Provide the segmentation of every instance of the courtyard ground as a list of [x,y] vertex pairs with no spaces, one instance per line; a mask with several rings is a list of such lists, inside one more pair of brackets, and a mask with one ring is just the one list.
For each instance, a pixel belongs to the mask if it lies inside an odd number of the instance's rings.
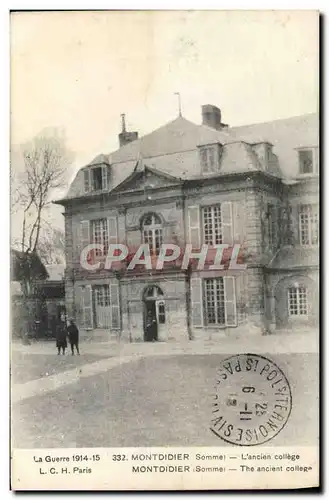
[[228,355],[244,352],[260,353],[276,362],[285,373],[291,385],[293,404],[291,415],[286,426],[269,444],[274,446],[314,444],[318,433],[318,356],[315,342],[306,342],[295,336],[290,339],[266,337],[235,342],[210,343],[189,342],[184,345],[165,343],[112,345],[108,344],[81,344],[81,356],[57,356],[54,352],[54,346],[49,342],[34,344],[30,346],[13,345],[12,354],[12,445],[19,448],[149,446],[224,446],[225,442],[213,435],[209,430],[214,382],[219,361]]
[[82,356],[72,356],[68,354],[59,356],[53,352],[45,354],[26,351],[16,351],[14,350],[12,354],[11,367],[11,376],[12,384],[22,384],[29,381],[51,376],[88,363],[92,363],[101,359],[110,357],[106,354],[104,355],[86,354]]

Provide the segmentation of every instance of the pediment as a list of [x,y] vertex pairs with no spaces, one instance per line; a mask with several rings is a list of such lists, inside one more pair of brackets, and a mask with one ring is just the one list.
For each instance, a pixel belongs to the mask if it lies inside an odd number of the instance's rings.
[[182,182],[180,179],[152,168],[145,166],[142,170],[137,168],[124,180],[115,188],[114,188],[113,192],[139,191],[142,190],[151,190],[156,188],[167,187],[178,185]]

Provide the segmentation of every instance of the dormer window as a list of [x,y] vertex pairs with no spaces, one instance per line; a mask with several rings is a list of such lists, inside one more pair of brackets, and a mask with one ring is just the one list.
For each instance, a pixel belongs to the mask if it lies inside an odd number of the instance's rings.
[[210,145],[199,147],[201,165],[201,169],[202,173],[213,173],[219,171],[219,145],[217,144]]
[[108,166],[98,166],[96,167],[90,167],[84,170],[84,192],[96,191],[100,191],[107,190],[108,186]]
[[98,191],[96,190],[101,190],[103,189],[102,176],[102,167],[99,167],[92,169],[92,186],[93,190]]
[[299,174],[302,175],[308,175],[315,174],[317,171],[317,166],[316,149],[314,148],[304,148],[298,150],[299,170]]

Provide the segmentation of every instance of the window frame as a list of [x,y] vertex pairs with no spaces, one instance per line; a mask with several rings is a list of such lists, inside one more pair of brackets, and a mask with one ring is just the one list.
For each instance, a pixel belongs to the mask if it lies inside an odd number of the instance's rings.
[[[95,307],[111,307],[110,287],[109,284],[95,284],[97,285],[93,285],[93,291],[95,299]],[[101,304],[99,301],[100,297],[101,299]]]
[[[95,167],[91,168],[91,177],[92,177],[91,181],[92,189],[90,189],[94,192],[97,191],[101,191],[105,188],[103,186],[102,171],[102,167],[100,166]],[[98,178],[99,176],[98,182],[100,179],[100,187],[95,187],[96,182],[96,178],[95,176],[96,170],[98,173]]]
[[[84,193],[95,193],[105,191],[108,189],[108,165],[105,164],[101,165],[96,165],[87,167],[83,170],[84,180],[83,178],[84,186]],[[94,187],[95,183],[94,174],[95,170],[99,170],[100,172],[101,187],[97,189]],[[104,177],[107,180],[104,184]],[[105,176],[104,174],[105,171]]]
[[276,248],[278,245],[279,235],[278,224],[279,220],[278,213],[278,207],[276,203],[272,202],[271,202],[267,204],[267,214],[268,236],[268,245],[273,248]]
[[[93,219],[90,221],[91,225],[91,236],[92,244],[99,244],[104,246],[104,250],[103,252],[99,249],[94,249],[95,255],[97,257],[102,257],[102,256],[107,254],[108,249],[109,245],[109,234],[108,219],[106,218],[101,218],[97,219]],[[101,237],[99,241],[95,239],[95,225],[98,223],[104,223],[103,228],[100,228],[100,232],[99,233]],[[106,236],[104,239],[104,235]]]
[[[143,216],[141,223],[141,232],[142,242],[148,245],[150,250],[151,255],[159,255],[161,246],[163,243],[163,223],[160,216],[155,213],[148,213]],[[151,217],[151,224],[145,224],[145,220],[147,217]]]
[[[216,245],[223,244],[223,239],[224,235],[223,228],[223,222],[221,204],[210,205],[202,206],[201,209],[203,234],[203,243],[214,246]],[[205,215],[205,211],[209,210],[211,211],[211,242],[206,239],[210,236],[206,234],[206,226]],[[219,209],[219,218],[218,235],[216,234],[216,230],[215,209]],[[218,240],[216,243],[216,237],[218,236]]]
[[[299,242],[300,246],[305,247],[317,247],[319,244],[319,208],[317,204],[313,203],[304,203],[298,205],[298,222],[299,238]],[[306,231],[307,233],[308,243],[303,243],[302,236],[305,231],[304,225],[306,221],[302,222],[302,217],[307,215],[307,226]],[[313,230],[317,232],[317,238],[315,243],[312,243]],[[306,212],[302,212],[303,207],[309,208]],[[313,208],[314,212],[311,212]]]
[[[207,278],[203,279],[204,310],[204,323],[206,327],[226,327],[226,315],[225,292],[225,288],[224,277],[220,276],[213,278]],[[209,299],[207,291],[210,292],[210,288],[206,286],[210,283],[212,284],[212,289],[211,293],[213,294],[212,300],[213,304],[213,314],[215,319],[214,323],[209,321],[209,303]],[[217,302],[217,282],[220,282],[220,287],[221,303]],[[220,314],[223,320],[222,322],[218,321]],[[221,315],[220,307],[224,307]]]
[[[202,173],[208,174],[215,173],[219,171],[219,157],[220,159],[219,150],[219,144],[206,144],[208,145],[199,146],[199,153],[201,168]],[[210,157],[212,157],[212,161],[210,161]]]
[[[308,290],[306,286],[302,285],[297,286],[293,285],[288,287],[287,291],[288,303],[288,314],[289,318],[308,319],[309,313]],[[291,296],[291,292],[295,289],[295,303],[292,303],[293,298]],[[293,308],[297,312],[295,313],[291,312]],[[301,313],[302,309],[306,313]]]
[[[314,146],[310,147],[305,147],[297,148],[298,162],[298,177],[311,177],[317,175],[319,170],[318,165],[318,147]],[[304,153],[302,152],[311,152],[312,156],[312,172],[301,172],[301,162],[300,153]]]

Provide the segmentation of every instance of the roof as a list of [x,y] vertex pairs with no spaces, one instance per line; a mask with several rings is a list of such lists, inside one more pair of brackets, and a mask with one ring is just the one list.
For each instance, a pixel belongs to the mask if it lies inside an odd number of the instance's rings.
[[48,277],[47,281],[61,281],[64,279],[65,265],[59,264],[55,264],[51,265],[47,265],[45,266],[48,273]]
[[[179,117],[148,134],[133,141],[108,155],[100,154],[89,164],[90,166],[102,163],[109,164],[111,169],[109,190],[114,189],[132,174],[141,159],[145,160],[147,165],[159,171],[183,179],[202,177],[200,166],[198,147],[204,145],[218,143],[222,145],[221,161],[219,174],[266,170],[261,159],[258,154],[256,144],[265,143],[273,144],[271,160],[268,164],[268,172],[273,175],[288,180],[298,176],[298,165],[296,149],[302,147],[317,147],[319,140],[319,118],[317,113],[250,125],[215,130],[208,126],[195,124],[184,118]],[[70,188],[66,198],[69,199],[85,195],[83,187],[83,173],[80,169]]]
[[[313,146],[318,143],[318,136],[319,116],[317,112],[303,115],[253,124],[234,127],[229,128],[230,136],[240,140],[244,140],[251,143],[258,143],[266,141],[274,145],[282,140],[286,142],[288,141],[290,145],[296,145],[296,147],[309,146]],[[287,137],[288,130],[294,134],[294,138]]]
[[[302,147],[313,147],[319,144],[319,117],[317,113],[313,113],[300,116],[243,126],[227,128],[218,131],[207,126],[194,124],[183,117],[179,117],[154,131],[128,144],[108,155],[108,163],[113,164],[136,160],[141,156],[145,158],[158,157],[165,155],[177,154],[188,151],[195,150],[200,146],[217,142],[225,145],[236,142],[244,142],[250,144],[256,144],[266,142],[273,145],[274,151],[280,157],[286,158],[287,150],[293,153],[295,149]],[[289,178],[289,164],[284,161],[282,167]]]
[[223,142],[229,139],[227,132],[219,131],[203,125],[197,125],[182,117],[179,117],[174,120],[166,124],[146,135],[122,147],[109,155],[109,164],[125,162],[131,160],[137,160],[140,156],[147,158],[177,153],[196,149],[199,145],[217,142]]
[[88,165],[93,165],[108,164],[109,158],[107,157],[109,156],[104,154],[100,154],[96,156]]
[[304,147],[317,147],[319,143],[319,117],[318,113],[313,113],[300,116],[244,126],[228,128],[231,137],[252,144],[263,142],[268,142],[273,145],[273,152],[278,156],[281,169],[284,175],[288,178],[296,177],[298,166],[295,159],[296,149]]

